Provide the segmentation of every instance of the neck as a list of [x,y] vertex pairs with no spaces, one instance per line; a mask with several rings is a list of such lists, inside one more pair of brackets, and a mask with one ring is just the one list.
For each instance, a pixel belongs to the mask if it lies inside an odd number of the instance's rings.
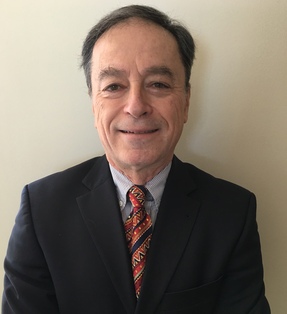
[[155,167],[147,166],[149,167],[145,167],[133,166],[135,167],[130,166],[126,168],[124,167],[119,167],[115,164],[114,163],[110,163],[116,170],[120,172],[130,180],[133,184],[138,185],[144,185],[148,182],[150,181],[158,174],[168,165],[170,161],[165,164]]

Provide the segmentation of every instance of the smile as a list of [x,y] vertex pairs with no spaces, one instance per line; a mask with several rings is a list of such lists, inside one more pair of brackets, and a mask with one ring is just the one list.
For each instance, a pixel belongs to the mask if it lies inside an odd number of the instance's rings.
[[155,130],[141,131],[131,131],[121,130],[122,133],[129,134],[150,134],[155,132],[159,129],[153,129]]

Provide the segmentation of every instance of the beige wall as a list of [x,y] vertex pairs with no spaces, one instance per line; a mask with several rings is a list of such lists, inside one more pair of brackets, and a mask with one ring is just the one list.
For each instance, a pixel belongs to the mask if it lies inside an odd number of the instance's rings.
[[[198,49],[192,81],[193,96],[191,101],[190,118],[177,151],[179,156],[216,175],[245,186],[256,193],[258,200],[258,217],[264,260],[267,292],[274,314],[287,314],[287,252],[286,248],[287,230],[286,226],[287,216],[286,201],[287,187],[287,0],[229,0],[176,0],[157,0],[159,8],[184,21],[194,35]],[[93,127],[91,108],[82,72],[78,69],[81,44],[88,30],[99,17],[120,5],[133,2],[108,0],[104,1],[86,0],[0,0],[0,159],[0,182],[1,186],[0,201],[0,258],[3,262],[9,236],[19,204],[21,190],[25,183],[69,166],[103,152]],[[145,1],[146,5],[155,1]]]

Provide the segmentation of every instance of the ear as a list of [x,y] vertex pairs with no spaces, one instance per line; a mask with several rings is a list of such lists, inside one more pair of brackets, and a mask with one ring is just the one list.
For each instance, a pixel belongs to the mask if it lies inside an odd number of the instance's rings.
[[190,84],[186,89],[185,101],[184,114],[184,122],[185,124],[188,120],[188,116],[190,101],[191,91]]

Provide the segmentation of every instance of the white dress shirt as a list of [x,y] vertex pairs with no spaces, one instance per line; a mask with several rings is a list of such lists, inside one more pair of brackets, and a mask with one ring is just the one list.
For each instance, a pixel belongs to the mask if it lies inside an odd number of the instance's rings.
[[[167,178],[171,167],[171,162],[166,167],[151,180],[145,184],[145,188],[148,190],[146,196],[145,204],[145,208],[147,212],[150,216],[152,221],[152,225],[154,226],[156,219],[161,199],[164,189]],[[115,184],[118,198],[123,220],[125,222],[130,213],[132,209],[131,203],[127,195],[128,190],[134,185],[127,177],[110,165],[110,168],[114,183]]]

